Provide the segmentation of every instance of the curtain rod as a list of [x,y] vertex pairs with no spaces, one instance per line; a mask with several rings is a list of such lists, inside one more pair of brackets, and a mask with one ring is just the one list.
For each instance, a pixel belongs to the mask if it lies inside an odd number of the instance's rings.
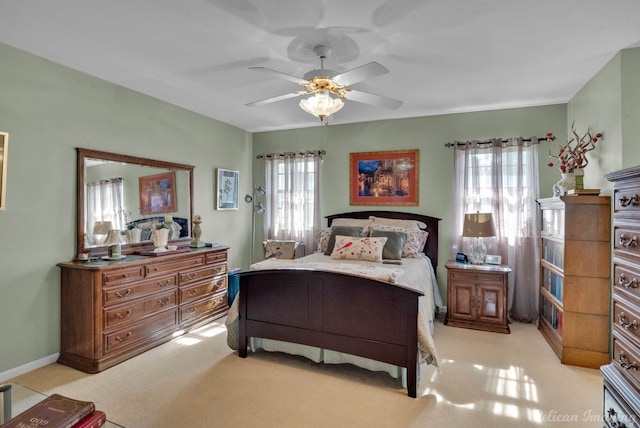
[[280,157],[293,154],[303,155],[311,155],[316,154],[323,155],[327,154],[325,150],[307,150],[309,151],[291,152],[286,152],[274,154],[260,154],[256,156],[256,159],[271,158],[269,157],[278,156]]
[[[449,142],[444,144],[445,147],[450,148],[459,145],[461,146],[467,144],[463,142],[453,143]],[[484,140],[486,141],[481,141],[476,144],[491,144],[494,142],[491,140]],[[540,143],[541,141],[545,141],[548,139],[545,137],[543,138],[537,138],[537,143]],[[506,143],[510,141],[507,139],[501,139],[502,143]],[[533,140],[530,138],[525,138],[527,139],[523,139],[523,141],[528,142]]]

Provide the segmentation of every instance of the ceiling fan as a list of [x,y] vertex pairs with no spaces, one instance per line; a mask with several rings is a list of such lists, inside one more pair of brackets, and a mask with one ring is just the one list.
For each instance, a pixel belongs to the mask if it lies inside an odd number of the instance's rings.
[[291,98],[311,95],[310,97],[301,99],[299,104],[302,109],[319,118],[321,122],[344,106],[343,100],[349,100],[387,108],[396,109],[402,105],[402,101],[382,96],[351,89],[347,86],[380,75],[388,73],[388,69],[376,62],[369,63],[342,73],[338,73],[332,70],[324,69],[324,60],[330,52],[330,47],[323,45],[319,45],[312,48],[320,60],[320,68],[307,72],[302,78],[263,67],[250,67],[251,70],[265,73],[294,82],[305,89],[245,104],[249,106],[258,106]]

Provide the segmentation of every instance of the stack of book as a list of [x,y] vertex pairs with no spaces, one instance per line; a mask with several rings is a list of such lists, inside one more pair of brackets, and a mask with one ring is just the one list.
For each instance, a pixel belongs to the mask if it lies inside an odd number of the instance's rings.
[[40,428],[44,427],[49,428],[98,428],[104,425],[106,421],[106,414],[100,410],[96,410],[93,402],[82,401],[70,398],[57,394],[53,394],[0,426],[0,428]]

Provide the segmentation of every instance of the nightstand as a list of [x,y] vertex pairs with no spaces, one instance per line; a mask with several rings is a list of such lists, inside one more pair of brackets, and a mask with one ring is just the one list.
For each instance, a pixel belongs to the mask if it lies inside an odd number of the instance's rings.
[[506,265],[477,265],[457,262],[452,259],[445,264],[448,272],[447,295],[447,313],[445,319],[445,325],[502,333],[510,333],[508,323],[507,308],[508,286],[507,279],[511,269]]

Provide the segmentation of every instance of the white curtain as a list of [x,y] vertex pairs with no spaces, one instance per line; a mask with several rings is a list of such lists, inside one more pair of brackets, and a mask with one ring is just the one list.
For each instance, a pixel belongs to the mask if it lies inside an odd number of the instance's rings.
[[86,228],[86,236],[93,240],[93,228],[96,221],[111,221],[114,228],[120,230],[124,230],[126,221],[126,214],[123,207],[124,189],[123,178],[118,177],[89,183],[87,187],[87,202],[88,212]]
[[456,142],[454,164],[454,187],[453,256],[458,252],[467,252],[473,238],[462,238],[462,231],[464,213],[492,212],[497,236],[493,238],[484,238],[488,254],[501,255],[503,264],[509,265],[512,271],[509,275],[509,315],[512,320],[536,323],[538,315],[539,253],[538,235],[538,208],[536,200],[539,196],[539,184],[537,138],[528,139],[518,138],[505,140],[495,139],[488,142]]
[[264,239],[292,240],[303,242],[308,252],[313,246],[315,237],[320,231],[319,167],[322,157],[322,153],[317,151],[311,152],[264,155],[265,186],[266,192],[265,198],[264,229]]

